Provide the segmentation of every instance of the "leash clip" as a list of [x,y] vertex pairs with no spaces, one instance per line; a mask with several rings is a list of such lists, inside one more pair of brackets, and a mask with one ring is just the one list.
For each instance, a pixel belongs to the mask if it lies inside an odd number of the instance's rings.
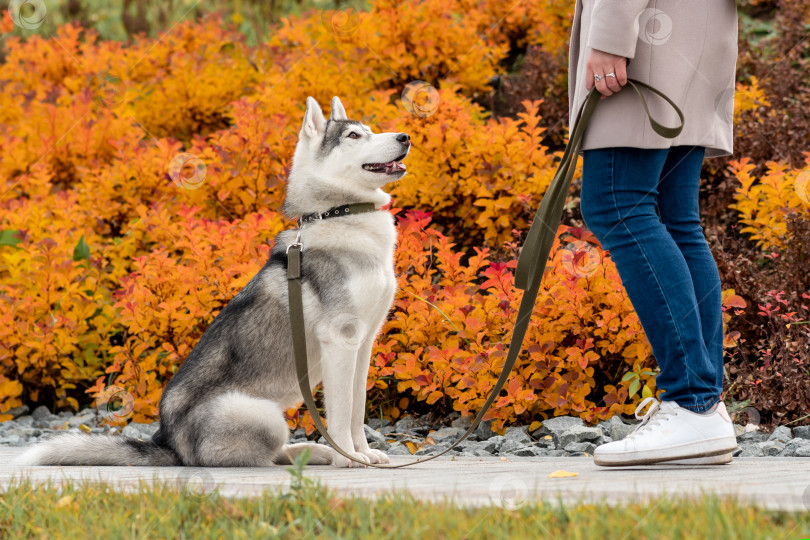
[[295,240],[291,244],[290,243],[286,249],[286,254],[289,254],[289,250],[293,247],[298,247],[299,251],[302,252],[303,250],[303,245],[301,241],[300,242],[301,236],[301,231],[300,227],[299,227]]

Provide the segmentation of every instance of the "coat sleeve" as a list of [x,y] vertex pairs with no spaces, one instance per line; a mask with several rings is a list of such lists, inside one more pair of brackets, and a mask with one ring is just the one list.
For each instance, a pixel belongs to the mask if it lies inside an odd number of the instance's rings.
[[629,58],[634,58],[638,35],[638,17],[648,4],[648,0],[595,0],[590,23],[587,33],[588,39],[587,46],[593,49]]

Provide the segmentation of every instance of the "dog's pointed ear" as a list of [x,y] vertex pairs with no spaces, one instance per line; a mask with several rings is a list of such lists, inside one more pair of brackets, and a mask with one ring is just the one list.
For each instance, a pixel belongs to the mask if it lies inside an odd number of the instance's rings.
[[333,96],[331,103],[331,114],[330,118],[333,120],[348,120],[348,117],[344,108],[340,100],[337,96]]
[[308,97],[306,102],[307,106],[302,127],[301,134],[306,137],[313,138],[319,135],[323,135],[325,131],[326,121],[321,108],[315,99],[311,97]]

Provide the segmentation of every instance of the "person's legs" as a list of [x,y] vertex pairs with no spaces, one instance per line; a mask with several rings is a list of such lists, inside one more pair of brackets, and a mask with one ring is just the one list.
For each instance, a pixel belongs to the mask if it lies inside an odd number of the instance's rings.
[[[665,202],[667,221],[673,224],[679,240],[685,243],[691,261],[696,257],[701,262],[693,273],[702,281],[708,274],[704,254],[697,254],[691,217],[684,219],[672,217],[685,203],[677,198],[681,193],[686,201],[697,200],[697,181],[702,155],[693,154],[685,160],[668,161],[669,149],[606,148],[584,151],[581,203],[582,214],[587,226],[610,254],[648,338],[661,371],[656,380],[658,387],[666,391],[663,398],[695,412],[707,411],[719,401],[718,380],[722,383],[722,371],[718,379],[716,357],[711,360],[704,338],[704,330],[701,323],[701,310],[711,311],[708,301],[698,303],[696,289],[703,296],[714,283],[695,286],[687,259],[659,216],[658,203],[658,186],[666,167],[668,172],[662,182],[667,194]],[[716,330],[713,318],[706,332],[711,338]]]
[[723,386],[723,338],[721,284],[719,272],[700,223],[698,195],[701,166],[705,151],[703,147],[679,146],[670,148],[658,186],[658,202],[662,221],[683,255],[690,270],[709,364],[714,375],[714,390],[719,399]]

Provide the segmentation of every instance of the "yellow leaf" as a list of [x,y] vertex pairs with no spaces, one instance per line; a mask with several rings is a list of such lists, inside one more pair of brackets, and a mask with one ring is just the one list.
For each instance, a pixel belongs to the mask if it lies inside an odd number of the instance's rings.
[[406,442],[405,444],[411,454],[414,454],[416,452],[417,448],[415,444],[411,442]]
[[549,478],[561,478],[574,477],[578,476],[578,473],[574,472],[570,472],[563,470],[559,470],[553,472],[548,475]]
[[72,501],[72,496],[68,495],[66,495],[59,499],[56,504],[54,508],[62,508],[70,505]]
[[532,432],[536,430],[540,427],[541,427],[542,423],[541,421],[535,421],[531,423],[529,428],[529,432]]

